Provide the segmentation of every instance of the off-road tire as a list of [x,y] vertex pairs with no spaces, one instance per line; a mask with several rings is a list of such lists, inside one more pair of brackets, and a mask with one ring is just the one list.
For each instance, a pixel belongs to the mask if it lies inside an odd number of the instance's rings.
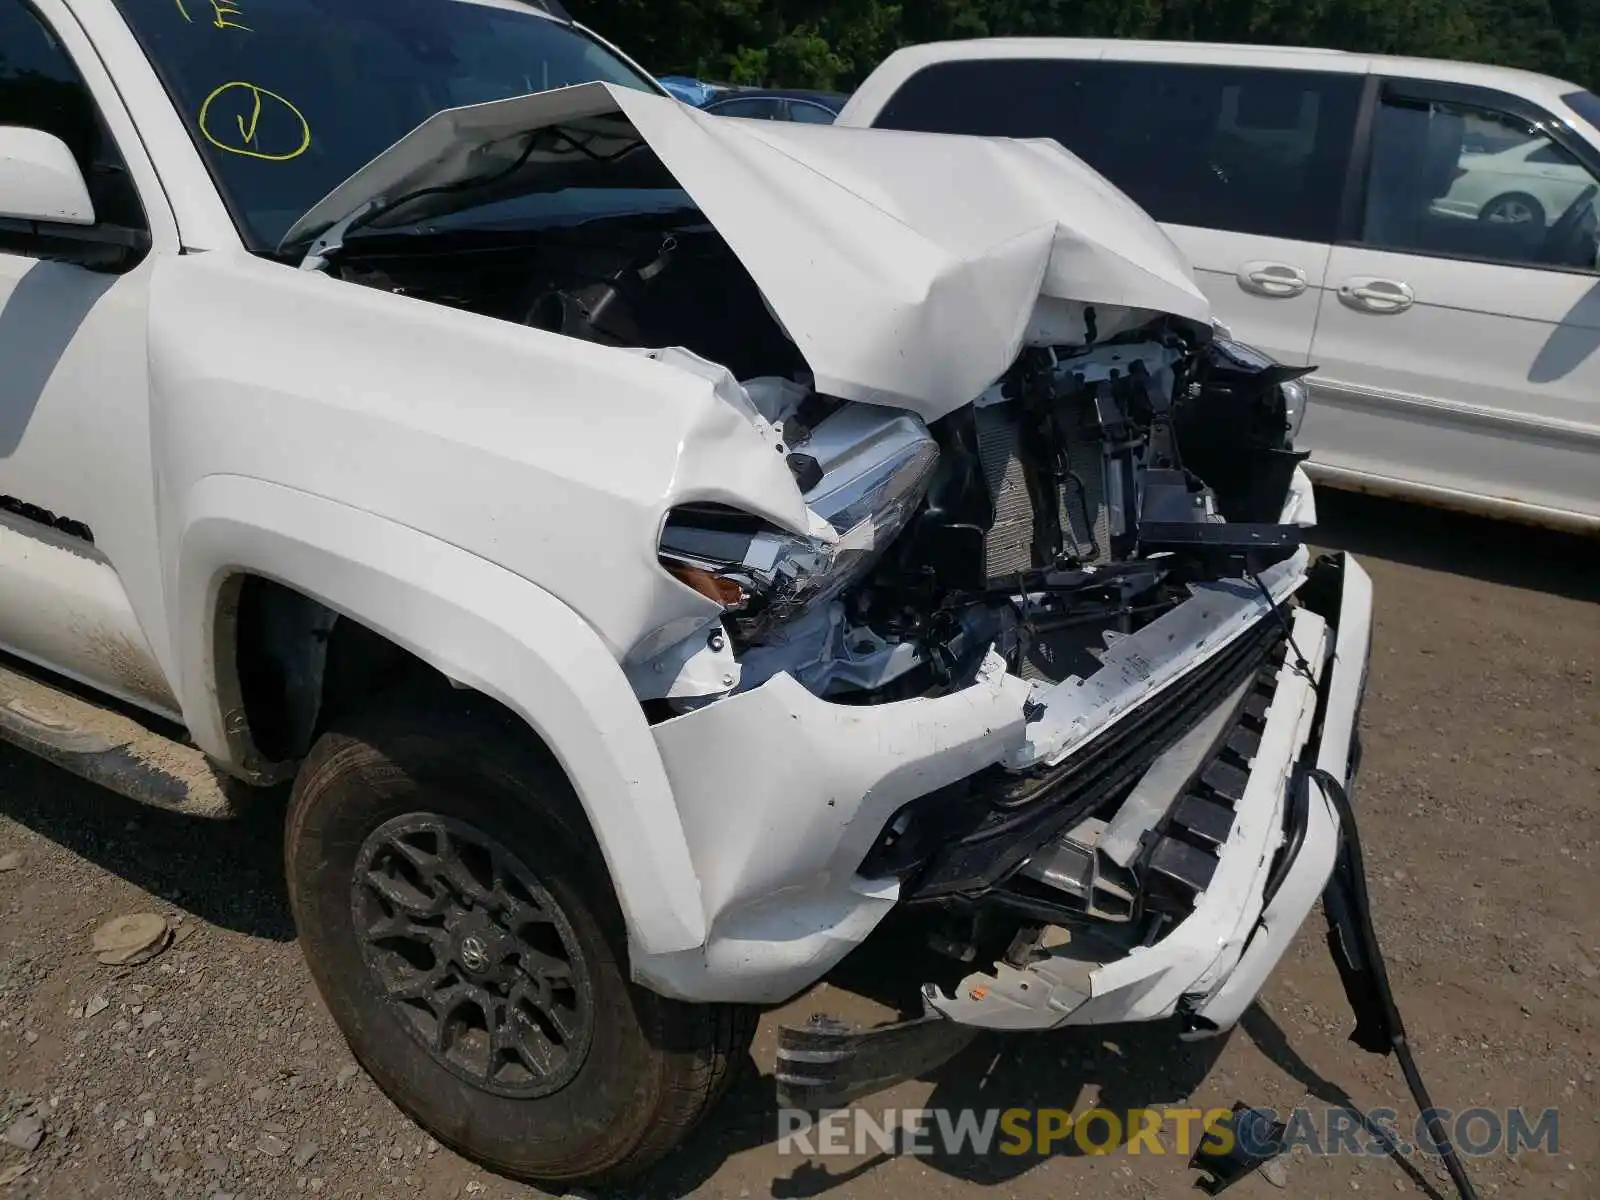
[[[687,1004],[663,998],[629,981],[623,920],[600,851],[560,767],[504,714],[413,708],[344,721],[317,741],[298,774],[288,808],[285,847],[288,889],[299,937],[312,977],[359,1062],[388,1096],[440,1141],[498,1172],[532,1181],[610,1183],[636,1175],[680,1142],[720,1098],[737,1066],[747,1059],[755,1012],[740,1006]],[[468,1083],[429,1054],[364,959],[353,907],[354,876],[363,843],[386,822],[413,812],[436,814],[485,831],[526,865],[561,910],[584,962],[592,997],[592,1035],[573,1079],[549,1095],[511,1098]]]

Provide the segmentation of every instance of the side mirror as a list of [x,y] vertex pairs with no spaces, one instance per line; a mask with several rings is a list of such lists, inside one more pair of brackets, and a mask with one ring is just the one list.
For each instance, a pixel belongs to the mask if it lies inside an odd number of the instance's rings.
[[71,152],[60,138],[39,130],[24,127],[0,126],[0,218],[79,226],[93,226],[96,218],[84,177]]

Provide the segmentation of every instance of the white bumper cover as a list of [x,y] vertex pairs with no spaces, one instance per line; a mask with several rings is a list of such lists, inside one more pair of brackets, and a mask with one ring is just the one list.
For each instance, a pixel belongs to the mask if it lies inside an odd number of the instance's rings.
[[[995,764],[1056,762],[1227,645],[1269,610],[1258,591],[1225,583],[1196,588],[1196,598],[1113,647],[1102,670],[1072,691],[1075,703],[1008,674],[996,656],[975,685],[947,697],[855,708],[819,700],[786,676],[654,728],[682,818],[710,930],[706,945],[676,954],[635,957],[635,978],[663,994],[699,1001],[779,1002],[813,983],[863,940],[900,898],[899,881],[863,879],[855,870],[895,812],[908,802]],[[1099,966],[1089,977],[1089,999],[1052,1004],[1048,965],[973,977],[938,1007],[957,1021],[997,1028],[1047,1028],[1058,1024],[1147,1020],[1173,1014],[1181,1003],[1203,1029],[1232,1025],[1280,957],[1328,880],[1337,844],[1338,818],[1313,786],[1307,834],[1269,905],[1265,900],[1268,877],[1282,840],[1292,766],[1309,757],[1343,781],[1348,771],[1370,635],[1372,586],[1364,570],[1346,556],[1338,628],[1305,609],[1294,611],[1294,640],[1310,662],[1313,680],[1296,671],[1292,653],[1277,682],[1262,743],[1214,877],[1192,913],[1156,944]],[[1280,599],[1304,582],[1304,553],[1263,577]],[[1319,689],[1326,692],[1318,741],[1310,755]],[[1042,721],[1024,718],[1028,701],[1047,707]]]
[[[1295,765],[1318,765],[1344,784],[1351,768],[1371,631],[1371,580],[1347,555],[1338,628],[1304,608],[1293,614],[1293,640],[1311,668],[1308,678],[1292,650],[1279,670],[1264,734],[1216,872],[1189,915],[1158,942],[1101,965],[1088,964],[1071,941],[1022,971],[1002,964],[994,974],[969,975],[951,997],[934,996],[933,1007],[960,1023],[1014,1030],[1155,1020],[1183,1012],[1195,1035],[1213,1034],[1231,1027],[1257,994],[1328,883],[1338,850],[1340,823],[1332,802],[1311,782],[1304,836],[1269,904],[1265,895],[1276,858],[1287,839],[1286,812]],[[1319,691],[1326,693],[1319,738],[1313,746]]]

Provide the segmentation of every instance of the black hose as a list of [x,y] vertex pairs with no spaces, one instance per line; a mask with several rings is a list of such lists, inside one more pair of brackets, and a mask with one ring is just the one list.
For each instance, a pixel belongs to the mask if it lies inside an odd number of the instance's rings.
[[1295,670],[1304,678],[1315,686],[1317,681],[1306,657],[1299,647],[1294,638],[1292,626],[1281,604],[1274,596],[1258,572],[1247,567],[1246,574],[1251,579],[1269,607],[1270,612],[1284,632],[1286,643],[1295,656]]
[[1341,782],[1321,767],[1308,771],[1337,809],[1341,822],[1343,882],[1349,891],[1346,914],[1375,997],[1389,1044],[1395,1054],[1413,1099],[1427,1120],[1429,1133],[1462,1200],[1478,1200],[1478,1196],[1432,1102],[1414,1058],[1389,981],[1373,923],[1359,835],[1353,807]]

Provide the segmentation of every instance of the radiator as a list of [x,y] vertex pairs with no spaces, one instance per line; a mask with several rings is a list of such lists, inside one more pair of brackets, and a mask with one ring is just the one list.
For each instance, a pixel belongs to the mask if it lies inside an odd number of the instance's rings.
[[[1034,516],[1033,505],[1018,450],[1020,429],[1014,404],[985,405],[976,410],[979,456],[996,514],[985,543],[985,565],[988,578],[997,579],[1031,569]],[[1085,560],[1104,559],[1109,551],[1109,519],[1105,496],[1105,461],[1100,441],[1083,437],[1067,442],[1069,466],[1083,485],[1081,492],[1069,478],[1057,498],[1064,548]]]

